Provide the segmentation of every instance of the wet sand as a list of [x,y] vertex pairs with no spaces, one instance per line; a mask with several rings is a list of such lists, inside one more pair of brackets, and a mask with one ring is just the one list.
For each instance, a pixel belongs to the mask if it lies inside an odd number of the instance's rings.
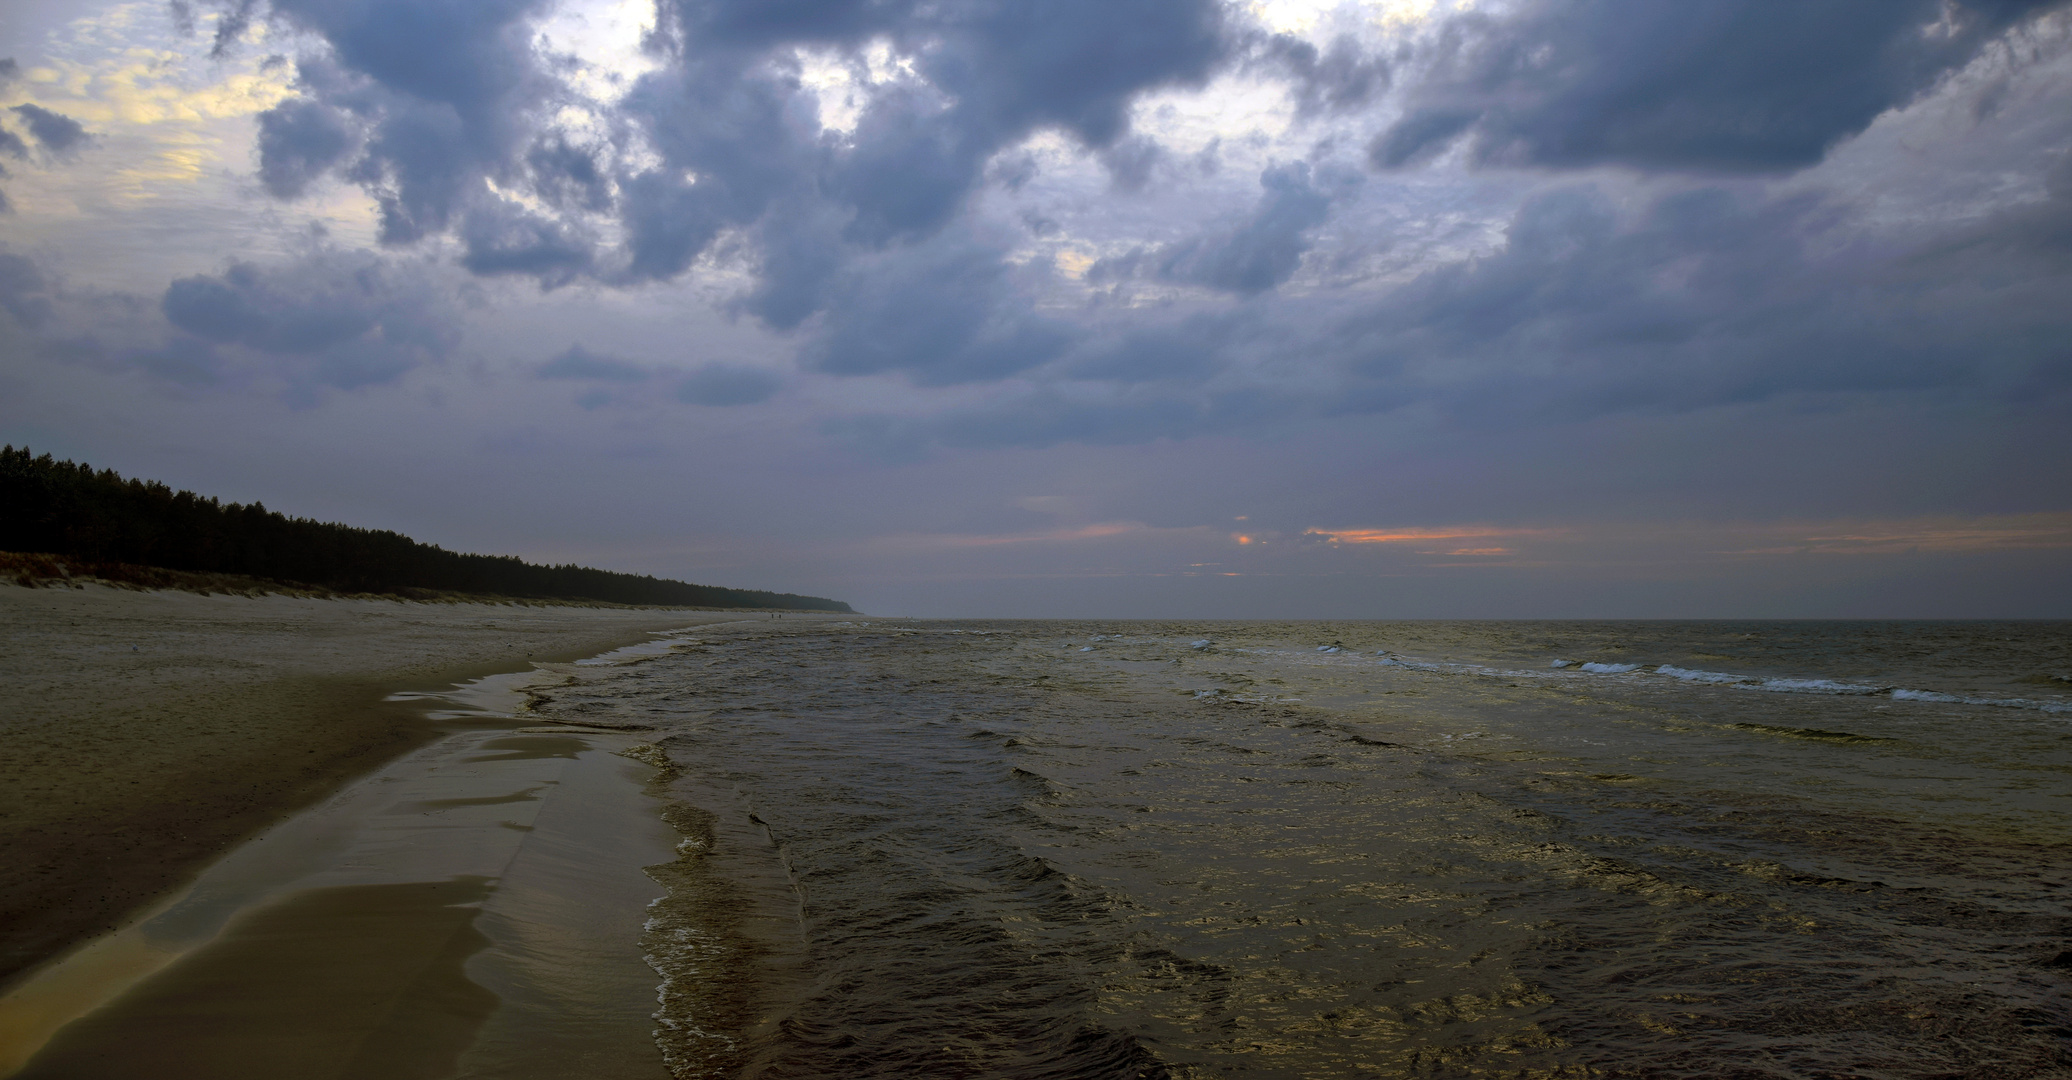
[[422,700],[389,700],[398,690],[439,691],[475,677],[582,658],[647,639],[654,630],[757,616],[726,612],[209,596],[103,588],[40,590],[0,584],[0,863],[0,990],[17,985],[28,971],[90,938],[112,932],[243,840],[335,791],[342,783],[448,733]]
[[571,727],[512,727],[517,720],[485,711],[472,718],[505,727],[457,732],[392,762],[236,849],[143,918],[39,971],[0,999],[0,1077],[149,1076],[205,1080],[259,1076],[540,1078],[587,1076],[661,1080],[666,1074],[651,1032],[658,976],[642,962],[639,942],[648,905],[664,890],[640,868],[674,860],[677,841],[647,786],[656,775],[633,734]]

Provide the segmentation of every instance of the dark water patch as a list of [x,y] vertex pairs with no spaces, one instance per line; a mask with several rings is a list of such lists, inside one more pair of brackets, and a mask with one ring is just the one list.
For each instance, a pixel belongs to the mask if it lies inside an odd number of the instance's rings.
[[1886,742],[1892,740],[1852,733],[1808,728],[1791,727],[1745,722],[1737,722],[1727,726],[1737,729],[1758,732],[1781,737],[1842,744]]
[[578,736],[516,735],[490,740],[482,744],[482,749],[504,751],[496,754],[482,754],[466,759],[471,763],[557,759],[574,760],[592,745]]
[[[421,800],[410,805],[429,810],[438,810],[465,807],[501,805],[537,801],[539,788],[535,787],[505,795]],[[479,760],[501,760],[503,758],[493,757]]]

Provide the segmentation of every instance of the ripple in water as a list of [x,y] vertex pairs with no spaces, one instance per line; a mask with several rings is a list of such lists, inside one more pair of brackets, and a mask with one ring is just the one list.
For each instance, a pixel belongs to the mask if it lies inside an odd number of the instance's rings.
[[[2008,697],[2059,705],[2072,636],[2063,624],[1430,624],[894,623],[716,627],[636,665],[583,673],[541,710],[652,727],[682,857],[652,871],[671,891],[652,911],[644,948],[664,982],[657,1037],[677,1077],[2046,1076],[2071,1071],[2072,874],[2062,817],[2072,798],[2072,726],[2060,711],[1979,704]],[[1747,693],[1788,680],[1920,690],[1920,695]]]

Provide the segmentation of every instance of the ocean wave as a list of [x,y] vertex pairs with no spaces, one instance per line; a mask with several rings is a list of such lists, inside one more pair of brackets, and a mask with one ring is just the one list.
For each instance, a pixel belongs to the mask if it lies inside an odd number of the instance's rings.
[[1880,685],[1850,683],[1824,679],[1761,677],[1683,668],[1666,664],[1655,667],[1655,673],[1685,682],[1732,686],[1769,692],[1815,694],[1837,696],[1888,696],[1894,700],[1979,706],[2039,711],[2056,714],[2072,712],[2072,702],[2016,698],[1985,697]]
[[2072,713],[2072,701],[2023,698],[1983,697],[1817,678],[1778,677],[1728,673],[1661,664],[1648,669],[1645,665],[1556,659],[1549,662],[1550,670],[1509,670],[1476,665],[1416,661],[1384,651],[1375,654],[1376,664],[1432,673],[1516,679],[1572,679],[1587,675],[1624,675],[1638,671],[1674,679],[1684,683],[1723,686],[1767,692],[1840,696],[1888,696],[1894,700],[1968,705],[2044,712],[2056,715]]
[[[1656,675],[1688,684],[1709,685],[1764,692],[1837,696],[1889,696],[1892,700],[1953,704],[2035,711],[2056,715],[2072,713],[2072,700],[1972,696],[1821,678],[1751,675],[1681,667],[1673,664],[1654,665],[1556,658],[1549,661],[1547,669],[1522,670],[1464,663],[1416,660],[1384,649],[1373,652],[1371,662],[1379,666],[1440,675],[1533,680],[1572,680],[1611,675]],[[1314,646],[1315,654],[1341,651],[1332,646]],[[1199,640],[1191,647],[1202,648]]]
[[1991,698],[1957,695],[1931,691],[1903,689],[1894,689],[1890,695],[1896,700],[1903,700],[1973,705],[1991,707],[2033,710],[2056,714],[2072,713],[2072,702],[2040,700],[2024,698]]
[[1740,684],[1755,681],[1753,677],[1694,669],[1687,669],[1665,664],[1657,666],[1656,673],[1689,682],[1715,684]]
[[1823,679],[1768,678],[1751,683],[1752,688],[1774,692],[1820,694],[1847,696],[1866,696],[1890,693],[1894,687],[1844,683]]

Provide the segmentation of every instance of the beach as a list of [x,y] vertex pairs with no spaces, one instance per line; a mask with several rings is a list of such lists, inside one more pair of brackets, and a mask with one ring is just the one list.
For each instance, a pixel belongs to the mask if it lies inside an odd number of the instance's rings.
[[654,630],[760,616],[680,610],[226,596],[103,588],[0,587],[0,849],[9,872],[0,877],[0,986],[91,937],[110,931],[257,831],[450,729],[429,717],[426,701],[387,700],[399,692],[435,692],[478,677],[578,659],[649,639]]
[[[2072,624],[1923,622],[993,622],[298,602],[238,608],[214,598],[72,596],[107,606],[91,639],[57,598],[40,598],[47,685],[160,648],[167,661],[134,677],[140,698],[200,702],[150,713],[201,732],[191,746],[157,747],[139,719],[76,713],[77,744],[48,754],[40,783],[83,788],[46,818],[90,844],[97,811],[133,824],[207,800],[261,817],[254,791],[275,792],[272,817],[181,867],[149,864],[169,884],[108,915],[105,933],[0,997],[0,1071],[22,1077],[284,1075],[649,1080],[734,1076],[1321,1077],[1405,1076],[2058,1076],[2072,1065],[2061,1026],[2072,992],[2063,906],[2072,769]],[[322,781],[293,773],[310,728],[361,731],[326,743],[334,760],[389,756]],[[151,769],[97,764],[111,731],[185,769],[126,802]],[[359,688],[360,697],[291,717],[282,671]],[[75,867],[74,893],[141,874],[130,848]],[[288,776],[319,792],[290,816]],[[230,672],[208,697],[210,656]]]

